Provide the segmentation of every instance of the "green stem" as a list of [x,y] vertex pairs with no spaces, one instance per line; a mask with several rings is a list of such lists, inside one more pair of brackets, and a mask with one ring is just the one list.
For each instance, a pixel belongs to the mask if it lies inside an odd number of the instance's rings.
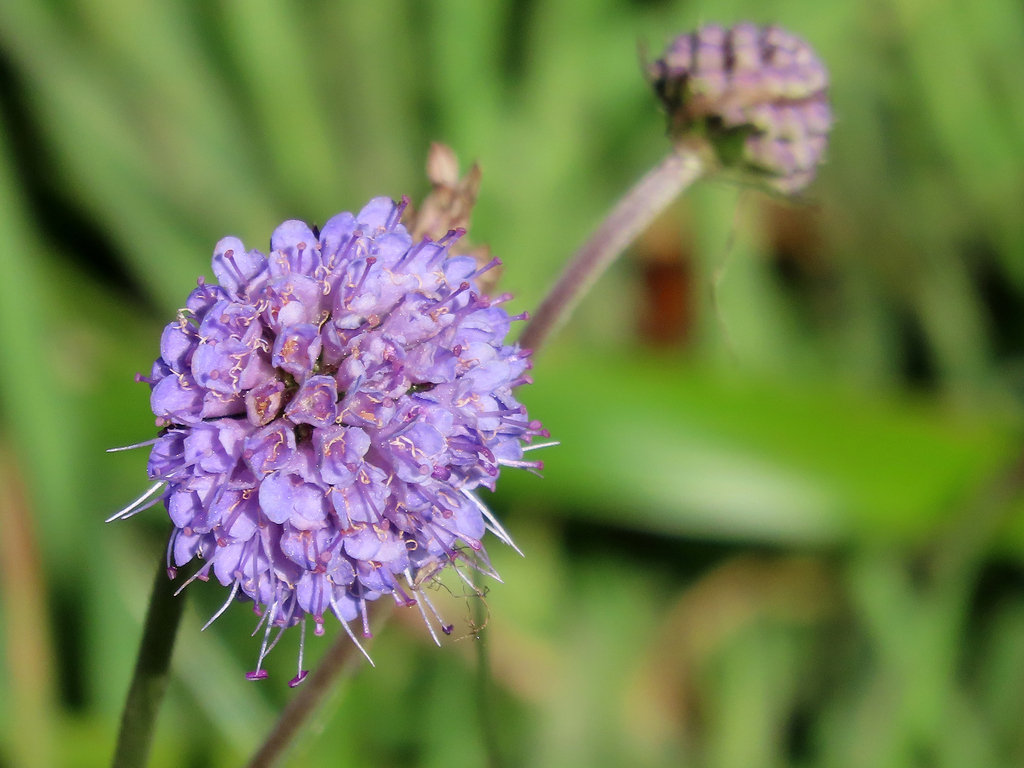
[[627,192],[587,242],[577,251],[557,282],[536,310],[519,340],[521,347],[538,351],[549,335],[568,319],[575,307],[596,281],[615,260],[648,226],[653,220],[703,173],[706,165],[699,150],[685,146],[678,146],[658,165],[649,172]]
[[477,583],[478,597],[475,612],[477,660],[477,706],[483,743],[490,768],[501,768],[504,764],[497,739],[496,720],[493,709],[493,684],[491,673],[487,624],[488,612],[483,587]]
[[141,644],[133,676],[125,704],[112,768],[144,768],[147,762],[158,713],[167,685],[173,648],[185,601],[183,597],[175,597],[176,585],[166,575],[162,556],[154,581]]

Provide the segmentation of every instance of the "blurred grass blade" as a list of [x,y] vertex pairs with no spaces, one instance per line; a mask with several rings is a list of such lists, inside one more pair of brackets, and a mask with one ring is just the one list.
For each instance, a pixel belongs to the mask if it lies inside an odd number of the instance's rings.
[[223,0],[222,4],[228,43],[239,71],[245,80],[262,129],[256,132],[263,139],[277,175],[290,200],[299,205],[299,211],[316,213],[324,201],[338,200],[340,171],[338,140],[326,119],[324,104],[326,96],[317,85],[316,71],[312,67],[312,50],[319,36],[309,36],[302,23],[303,7],[285,0]]
[[57,376],[62,361],[54,358],[54,329],[50,312],[53,301],[44,278],[44,248],[32,231],[24,203],[18,191],[10,157],[5,116],[0,111],[0,269],[6,288],[0,306],[0,415],[19,461],[26,471],[33,506],[37,511],[43,556],[49,558],[70,547],[63,538],[64,523],[74,499],[73,470],[75,463],[72,442],[66,439],[72,432],[75,421]]
[[48,626],[50,613],[46,595],[41,561],[38,554],[26,490],[20,477],[18,459],[4,442],[0,442],[0,588],[6,616],[6,661],[11,680],[10,718],[5,729],[13,743],[15,763],[26,768],[44,768],[55,765],[55,681],[53,647]]

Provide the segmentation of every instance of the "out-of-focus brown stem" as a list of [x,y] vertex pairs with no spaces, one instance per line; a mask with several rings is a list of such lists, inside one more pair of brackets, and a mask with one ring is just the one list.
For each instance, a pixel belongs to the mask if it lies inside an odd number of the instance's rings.
[[519,340],[521,347],[538,351],[550,334],[566,321],[581,299],[610,265],[647,227],[661,212],[701,175],[705,168],[705,163],[699,151],[686,146],[679,146],[629,190],[594,233],[575,254],[554,286],[534,313]]
[[[317,667],[299,689],[298,693],[286,706],[269,735],[247,764],[247,768],[270,768],[279,764],[297,735],[339,681],[353,672],[365,660],[346,633],[342,632],[325,654]],[[393,609],[391,603],[383,603],[374,613],[373,620],[375,636],[382,629]],[[364,640],[364,648],[369,645]]]
[[0,444],[0,579],[6,615],[6,646],[12,698],[8,712],[15,719],[8,732],[13,736],[14,764],[28,768],[42,768],[55,765],[54,744],[54,659],[48,621],[49,616],[40,560],[37,551],[30,509],[15,457]]

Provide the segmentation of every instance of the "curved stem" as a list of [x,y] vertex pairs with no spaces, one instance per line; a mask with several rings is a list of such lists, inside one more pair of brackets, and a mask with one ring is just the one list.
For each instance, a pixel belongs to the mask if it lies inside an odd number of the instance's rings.
[[523,348],[538,351],[550,334],[566,321],[578,303],[608,267],[647,227],[661,212],[701,175],[706,165],[697,150],[683,146],[675,149],[657,166],[645,175],[620,201],[590,238],[576,253],[557,282],[533,315],[519,341]]
[[[279,763],[301,729],[331,691],[338,680],[355,670],[363,658],[347,634],[340,632],[338,637],[322,658],[319,665],[300,688],[298,693],[286,706],[267,738],[247,764],[247,768],[271,768]],[[374,611],[375,635],[390,616],[391,604],[386,604]]]
[[174,644],[185,601],[184,596],[175,598],[175,584],[167,577],[161,553],[148,608],[141,645],[122,716],[120,731],[112,764],[112,768],[144,768],[147,762],[158,712],[166,689]]

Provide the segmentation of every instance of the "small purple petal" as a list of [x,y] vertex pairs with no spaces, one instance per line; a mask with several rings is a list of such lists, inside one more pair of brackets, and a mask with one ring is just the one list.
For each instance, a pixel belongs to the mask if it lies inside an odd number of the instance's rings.
[[305,381],[285,409],[285,416],[296,424],[303,423],[318,427],[327,427],[334,423],[338,413],[338,395],[335,380],[329,376],[313,376]]
[[271,248],[270,269],[274,276],[290,273],[312,275],[320,265],[319,240],[304,222],[296,220],[290,220],[281,224],[274,232],[271,238]]
[[192,357],[192,373],[196,381],[201,387],[225,394],[236,394],[241,391],[240,375],[248,363],[252,349],[237,339],[230,338],[218,343],[200,343]]
[[395,204],[393,200],[387,197],[378,197],[371,200],[359,213],[356,217],[358,226],[369,234],[374,234],[378,231],[384,230],[395,209]]
[[172,371],[179,374],[188,372],[190,359],[192,353],[198,343],[198,335],[193,327],[185,323],[174,322],[166,326],[161,338],[160,349],[162,358]]
[[325,518],[327,511],[324,493],[315,485],[305,482],[301,476],[287,471],[277,471],[266,477],[260,485],[259,496],[260,508],[272,522],[281,524],[289,521],[298,528],[316,527]]
[[315,444],[320,463],[319,467],[323,481],[336,486],[348,486],[354,481],[356,472],[362,464],[363,458],[370,446],[370,439],[366,432],[356,427],[333,426],[325,429],[317,429],[314,435]]
[[243,457],[257,476],[261,477],[271,472],[287,467],[296,456],[296,443],[293,429],[282,422],[275,421],[247,438],[244,448]]
[[212,269],[220,284],[231,295],[236,298],[243,297],[250,282],[266,268],[266,258],[257,251],[245,251],[242,241],[234,237],[226,237],[219,241],[215,247],[212,262]]
[[197,421],[202,408],[204,393],[192,377],[186,374],[174,374],[162,379],[153,390],[151,397],[151,407],[154,414],[158,417],[173,423],[191,423]]
[[266,380],[256,386],[247,393],[245,401],[246,411],[249,421],[256,426],[263,426],[269,423],[277,416],[282,404],[282,398],[285,387],[283,382],[275,378]]
[[311,324],[301,324],[288,327],[278,336],[273,349],[272,365],[290,373],[299,381],[304,381],[310,374],[319,357],[322,346],[318,328]]

